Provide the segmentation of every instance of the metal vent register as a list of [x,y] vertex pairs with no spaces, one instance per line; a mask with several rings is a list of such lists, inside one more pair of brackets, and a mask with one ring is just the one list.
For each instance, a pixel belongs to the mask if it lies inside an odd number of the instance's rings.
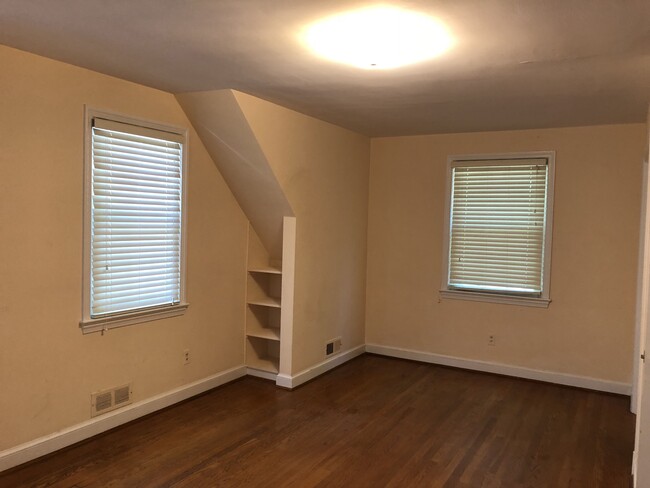
[[91,415],[92,417],[106,413],[129,404],[132,402],[132,394],[131,383],[110,389],[97,392],[91,394]]

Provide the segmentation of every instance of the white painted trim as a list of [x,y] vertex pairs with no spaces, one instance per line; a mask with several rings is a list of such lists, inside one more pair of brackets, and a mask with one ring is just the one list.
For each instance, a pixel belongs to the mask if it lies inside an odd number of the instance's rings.
[[292,376],[281,374],[277,375],[276,385],[282,387],[290,389],[294,388],[332,369],[366,352],[366,346],[363,344],[354,348],[345,351],[335,356],[329,358]]
[[278,374],[276,378],[276,385],[283,388],[291,389],[292,387],[292,377],[289,375],[282,374]]
[[541,308],[548,308],[550,301],[549,299],[521,296],[485,293],[471,291],[455,290],[450,289],[439,291],[441,297],[447,299],[465,300],[514,305],[520,305]]
[[237,379],[246,375],[246,366],[238,366],[147,399],[101,416],[96,417],[54,433],[0,452],[0,472],[71,445],[136,419]]
[[292,389],[366,352],[386,356],[523,378],[619,394],[630,395],[632,385],[594,378],[526,368],[498,363],[460,358],[421,351],[371,344],[362,344],[323,361],[292,376],[281,374],[277,375],[241,366],[230,369],[114,411],[51,434],[0,452],[0,472],[53,452],[187,399],[247,375],[275,380],[277,386]]
[[408,349],[384,346],[376,344],[366,344],[366,352],[387,356],[424,362],[477,371],[486,372],[576,387],[625,395],[631,395],[631,385],[627,383],[616,382],[589,377],[574,375],[543,370],[539,370],[499,363],[461,358]]
[[[636,298],[641,301],[637,304],[637,328],[635,336],[634,378],[636,388],[634,392],[635,401],[633,405],[636,415],[634,453],[632,475],[634,487],[641,486],[638,482],[640,473],[643,481],[646,485],[650,474],[647,469],[639,469],[647,464],[647,459],[650,453],[641,450],[648,444],[642,442],[641,436],[648,436],[650,432],[650,419],[646,418],[650,413],[650,400],[646,375],[649,374],[645,362],[640,360],[641,351],[650,352],[650,197],[648,193],[650,189],[650,170],[647,165],[650,158],[650,104],[648,104],[646,131],[647,135],[646,144],[647,153],[644,163],[643,179],[644,189],[644,204],[642,208],[643,219],[641,228],[643,235],[643,253],[642,260],[639,264],[640,282],[641,289]],[[639,459],[645,460],[639,463]]]
[[80,324],[83,334],[101,331],[156,320],[183,315],[190,304],[185,303],[174,305],[154,308],[146,310],[140,310],[130,313],[114,315],[97,319],[90,319],[86,321],[81,321]]
[[295,267],[297,222],[295,217],[285,216],[283,219],[282,262],[281,310],[280,321],[280,348],[279,373],[285,375],[290,375],[292,367],[293,343],[294,294],[295,282]]
[[649,236],[650,226],[647,220],[650,216],[648,206],[648,190],[649,182],[648,159],[642,162],[642,197],[637,274],[637,288],[635,326],[635,335],[633,365],[633,385],[630,411],[636,414],[639,409],[639,392],[643,374],[642,365],[640,358],[643,348],[646,332],[646,324],[648,313],[648,296],[650,273],[650,234]]
[[257,369],[250,367],[246,367],[246,374],[251,376],[269,380],[276,381],[277,373]]

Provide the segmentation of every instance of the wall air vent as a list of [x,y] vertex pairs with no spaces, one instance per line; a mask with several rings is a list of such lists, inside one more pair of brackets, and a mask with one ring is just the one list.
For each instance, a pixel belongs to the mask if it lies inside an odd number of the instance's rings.
[[130,387],[131,386],[128,385],[115,389],[114,394],[114,402],[116,406],[121,406],[122,404],[126,404],[130,403],[131,398],[130,391]]
[[131,385],[127,384],[111,389],[101,391],[91,394],[91,416],[93,417],[111,411],[129,404],[132,402],[132,394]]
[[340,351],[342,346],[342,341],[341,337],[338,337],[326,343],[326,356],[329,356]]
[[95,408],[97,412],[101,412],[110,409],[113,405],[111,392],[106,392],[108,393],[103,393],[96,396],[95,401]]

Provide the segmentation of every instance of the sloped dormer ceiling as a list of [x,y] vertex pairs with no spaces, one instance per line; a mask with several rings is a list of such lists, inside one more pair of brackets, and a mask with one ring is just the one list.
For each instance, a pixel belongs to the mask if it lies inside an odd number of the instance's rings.
[[294,216],[293,211],[238,103],[233,92],[229,90],[216,90],[214,91],[194,92],[177,95],[177,99],[194,127],[213,160],[217,166],[272,259],[281,259],[282,251],[282,224],[284,216]]

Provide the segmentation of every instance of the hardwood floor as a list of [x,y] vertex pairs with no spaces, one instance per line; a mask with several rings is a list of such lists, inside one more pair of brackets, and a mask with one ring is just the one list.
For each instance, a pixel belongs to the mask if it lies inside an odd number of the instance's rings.
[[629,413],[629,399],[625,397],[369,355],[364,355],[292,392],[277,389],[272,383],[248,377],[1,475],[0,487],[300,487],[586,487],[629,487],[635,416]]

